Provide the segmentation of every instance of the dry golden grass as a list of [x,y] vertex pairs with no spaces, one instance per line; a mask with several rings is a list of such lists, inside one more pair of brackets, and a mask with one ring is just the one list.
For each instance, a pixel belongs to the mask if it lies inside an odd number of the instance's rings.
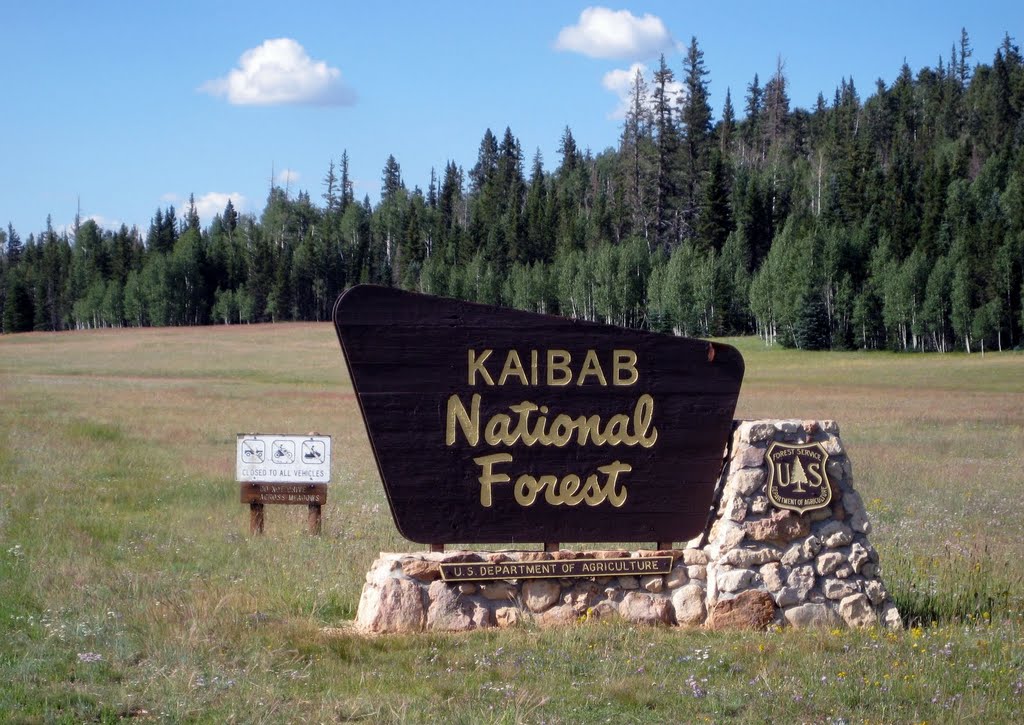
[[[1017,630],[1024,587],[1017,562],[1024,556],[1018,505],[1024,482],[1024,359],[1020,354],[957,355],[822,354],[763,349],[756,340],[738,340],[748,365],[737,416],[836,418],[875,526],[873,537],[892,589],[923,616],[938,616],[941,628],[889,639],[857,634],[772,635],[766,638],[594,627],[544,635],[531,630],[463,637],[386,638],[364,641],[344,633],[326,638],[320,632],[353,616],[365,572],[378,551],[410,548],[395,532],[333,330],[326,323],[0,336],[0,642],[0,711],[28,721],[118,720],[143,710],[161,720],[262,721],[328,720],[505,722],[674,719],[683,709],[697,717],[760,721],[765,689],[786,701],[779,717],[812,722],[850,713],[891,720],[946,719],[969,714],[1007,720],[1024,689]],[[322,538],[306,537],[304,507],[267,507],[267,536],[252,540],[233,474],[235,434],[249,431],[318,432],[334,436],[334,469]],[[887,680],[894,664],[921,656],[917,664],[932,680]],[[990,604],[1001,628],[966,630],[951,617],[972,613],[982,622]],[[833,689],[810,701],[823,673]],[[959,593],[956,601],[937,598],[944,590]]]

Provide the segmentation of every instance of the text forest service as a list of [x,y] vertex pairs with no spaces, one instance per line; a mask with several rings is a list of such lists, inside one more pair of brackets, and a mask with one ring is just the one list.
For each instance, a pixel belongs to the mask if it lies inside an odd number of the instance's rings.
[[403,536],[420,543],[565,541],[668,541],[688,539],[703,529],[719,472],[743,373],[742,357],[730,346],[369,286],[356,286],[339,297],[333,318],[396,524]]

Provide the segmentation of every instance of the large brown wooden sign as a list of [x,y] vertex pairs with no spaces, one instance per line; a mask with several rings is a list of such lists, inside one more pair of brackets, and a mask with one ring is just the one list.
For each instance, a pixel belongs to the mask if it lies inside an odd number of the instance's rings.
[[744,369],[740,353],[730,346],[476,304],[372,286],[357,286],[342,294],[335,306],[334,321],[397,528],[408,540],[430,544],[687,540],[703,531],[721,466]]

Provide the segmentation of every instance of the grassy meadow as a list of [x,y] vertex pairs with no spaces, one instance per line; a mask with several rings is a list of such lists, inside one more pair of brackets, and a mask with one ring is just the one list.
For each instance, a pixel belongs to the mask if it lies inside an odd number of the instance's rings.
[[[766,350],[757,339],[729,340],[742,349],[748,368],[736,416],[835,418],[853,463],[855,482],[869,508],[885,580],[908,622],[905,631],[722,633],[632,627],[621,623],[590,623],[558,632],[523,627],[458,635],[362,638],[349,631],[365,572],[379,551],[410,549],[394,530],[333,330],[328,324],[121,330],[0,336],[0,722],[495,722],[1024,722],[1024,532],[1019,505],[1024,491],[1024,354],[924,355]],[[322,538],[305,535],[305,507],[267,506],[267,535],[252,539],[234,475],[235,434],[254,431],[333,435],[334,467]]]

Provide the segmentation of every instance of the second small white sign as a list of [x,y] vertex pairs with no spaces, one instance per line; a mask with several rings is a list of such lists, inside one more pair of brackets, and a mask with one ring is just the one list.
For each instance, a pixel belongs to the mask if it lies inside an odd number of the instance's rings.
[[327,436],[309,436],[266,434],[237,434],[236,477],[237,482],[260,483],[311,483],[324,484],[329,483],[331,474],[331,438]]

